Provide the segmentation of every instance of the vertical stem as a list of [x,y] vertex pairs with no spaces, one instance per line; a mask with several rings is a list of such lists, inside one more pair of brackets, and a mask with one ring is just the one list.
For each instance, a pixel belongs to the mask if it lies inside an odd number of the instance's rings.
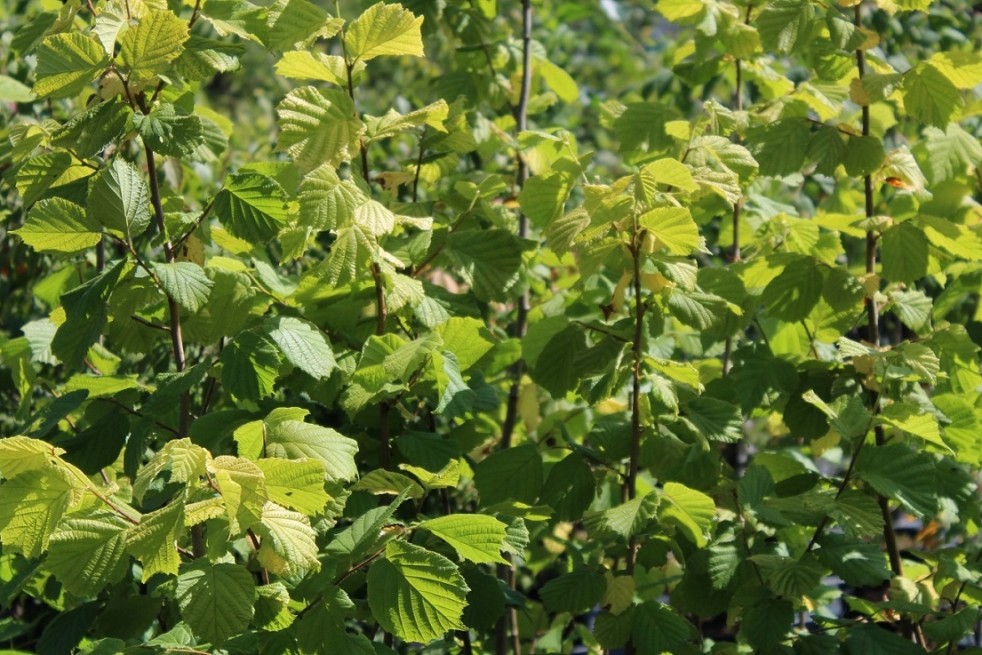
[[[531,0],[522,0],[522,77],[518,104],[514,108],[517,136],[528,128],[528,106],[531,88],[531,67],[532,5]],[[511,446],[518,417],[518,404],[521,380],[525,370],[524,361],[519,359],[510,369],[512,381],[508,394],[500,447],[505,450]],[[514,655],[520,655],[521,647],[516,608],[509,608],[496,627],[496,655],[506,655],[509,647],[507,635],[511,634],[511,650]],[[513,335],[519,339],[526,335],[530,301],[528,290],[522,292],[517,305],[516,320],[512,328]],[[516,186],[519,192],[529,177],[529,170],[520,148],[516,152]],[[514,589],[516,584],[516,577],[510,555],[505,555],[510,564],[498,564],[497,576]],[[528,218],[519,211],[517,235],[521,239],[527,238],[529,230]]]
[[[640,400],[641,394],[643,351],[643,327],[645,308],[642,299],[641,266],[641,252],[636,231],[632,248],[633,264],[633,287],[635,298],[635,319],[632,352],[631,427],[631,441],[629,465],[624,485],[624,495],[628,501],[635,499],[637,494],[637,477],[639,465],[641,437],[642,433]],[[636,558],[636,545],[635,540],[632,536],[626,559],[626,567],[628,574],[633,574]]]
[[[894,530],[892,516],[887,498],[879,494],[878,502],[884,523],[884,540],[893,575],[904,576],[904,568]],[[867,321],[867,340],[875,347],[879,346],[881,337],[879,319],[879,312],[875,297],[866,298]],[[876,274],[878,237],[872,229],[866,232],[866,245],[865,270],[868,277]],[[872,176],[868,173],[864,178],[864,201],[865,215],[869,223],[874,215],[874,201]],[[918,626],[912,625],[909,620],[904,619],[901,626],[905,635],[922,645],[926,642]],[[861,107],[862,137],[870,136],[870,109],[867,104]],[[866,73],[865,52],[859,47],[855,53],[858,76],[861,81]],[[874,429],[876,446],[884,446],[886,439],[882,425],[877,425]],[[854,7],[854,24],[858,29],[862,26],[861,2]],[[876,403],[872,410],[874,415],[879,413],[879,394],[876,394]]]
[[[532,16],[531,0],[522,0],[522,27],[523,59],[522,80],[519,101],[514,110],[517,130],[519,134],[528,129],[527,113],[531,84],[531,38]],[[519,387],[524,369],[524,362],[520,359],[511,369],[513,382],[508,395],[505,420],[502,429],[501,448],[510,448],[516,423],[519,394]],[[529,307],[530,301],[528,291],[524,291],[518,301],[516,321],[513,327],[513,335],[520,338],[526,334]],[[519,148],[516,155],[516,186],[520,191],[530,175],[527,164]],[[528,236],[528,218],[520,211],[518,217],[518,236],[523,239]]]

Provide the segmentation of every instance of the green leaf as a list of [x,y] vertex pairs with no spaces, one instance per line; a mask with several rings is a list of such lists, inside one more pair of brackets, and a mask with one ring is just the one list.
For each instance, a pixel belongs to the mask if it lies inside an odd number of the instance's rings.
[[99,511],[87,517],[70,517],[65,519],[51,536],[45,565],[71,593],[82,597],[95,595],[105,586],[122,578],[128,561],[125,555],[127,524],[116,514],[106,511]]
[[760,34],[762,43],[765,49],[784,54],[790,53],[803,43],[807,43],[812,31],[814,8],[808,0],[776,0],[767,5],[763,12],[756,18],[756,26]]
[[541,228],[548,225],[561,215],[572,188],[567,176],[561,173],[553,173],[549,175],[532,176],[524,185],[518,196],[518,200],[522,210],[535,225]]
[[109,58],[99,43],[95,40],[79,32],[73,32],[53,35],[46,38],[37,49],[37,65],[35,77],[34,93],[39,97],[64,98],[76,95],[96,79],[103,71],[109,62]]
[[821,297],[824,281],[821,271],[814,259],[803,257],[786,266],[782,272],[769,283],[762,294],[762,298],[769,313],[782,320],[792,322],[803,320],[809,315]]
[[180,558],[176,543],[184,532],[184,505],[180,502],[173,502],[163,508],[142,516],[139,524],[131,529],[127,536],[127,550],[143,565],[142,581],[146,582],[157,573],[176,576],[179,572]]
[[326,379],[337,366],[332,349],[325,336],[310,323],[293,317],[278,317],[267,322],[268,335],[281,351],[286,360],[315,379]]
[[574,453],[552,466],[541,492],[541,501],[552,507],[558,520],[577,520],[589,508],[597,493],[597,483],[591,468],[578,453]]
[[584,522],[588,530],[592,533],[609,533],[620,537],[626,540],[635,534],[640,534],[650,519],[655,516],[658,508],[658,496],[653,493],[637,497],[605,510],[594,512],[587,512],[584,517]]
[[406,55],[420,57],[424,56],[421,29],[423,18],[415,16],[400,4],[388,4],[379,1],[350,23],[344,38],[348,57],[353,61],[367,61],[381,55]]
[[928,263],[928,240],[923,231],[909,222],[904,222],[890,228],[883,233],[881,243],[883,275],[891,281],[909,283],[920,279],[926,275]]
[[233,235],[257,243],[265,242],[275,236],[288,220],[288,211],[286,195],[282,188],[274,179],[255,172],[243,172],[231,176],[223,189],[215,198],[214,211],[219,220]]
[[923,145],[928,154],[925,164],[925,174],[934,183],[950,180],[962,174],[969,168],[978,165],[982,160],[982,146],[977,138],[967,132],[956,123],[949,123],[944,130],[933,127],[925,128]]
[[0,477],[10,479],[22,473],[26,472],[46,469],[56,463],[55,458],[66,452],[62,449],[40,440],[24,436],[15,436],[0,439]]
[[541,587],[540,592],[543,602],[548,609],[557,612],[581,613],[587,611],[596,605],[602,598],[606,589],[606,581],[603,575],[591,569],[582,568],[565,574],[551,580]]
[[142,234],[150,224],[151,219],[149,190],[140,173],[131,165],[117,157],[98,177],[93,185],[88,197],[88,214],[91,219],[131,241]]
[[[698,186],[695,182],[689,169],[686,165],[674,159],[664,158],[645,165],[639,171],[638,176],[641,183],[650,189],[654,189],[654,185],[662,185],[679,189],[684,191],[693,192],[698,190]],[[650,200],[654,194],[649,192],[647,195]]]
[[350,179],[341,180],[333,166],[324,164],[307,173],[301,183],[299,196],[301,220],[306,225],[319,229],[336,229],[350,225],[354,222],[356,208],[366,203],[369,199],[361,189]]
[[199,639],[218,646],[246,629],[253,617],[256,592],[252,576],[245,567],[229,563],[210,564],[202,559],[186,567],[177,580],[176,595],[182,617]]
[[11,232],[18,236],[29,246],[40,252],[75,253],[83,251],[96,245],[102,238],[101,226],[93,219],[87,215],[81,206],[61,198],[50,198],[39,202],[28,212],[27,219],[22,227]]
[[165,103],[158,106],[146,115],[138,112],[133,115],[133,123],[143,140],[154,152],[175,157],[190,157],[199,146],[203,144],[202,135],[202,122],[198,116],[180,111],[172,104]]
[[884,408],[879,417],[883,424],[889,425],[937,446],[951,453],[949,446],[942,440],[937,417],[931,414],[925,413],[921,407],[907,403],[894,403]]
[[[804,118],[783,118],[752,129],[748,135],[748,140],[753,156],[759,164],[760,174],[767,176],[782,176],[799,172],[803,164],[809,146],[810,130]],[[807,2],[800,2],[793,0],[794,4],[807,4]]]
[[419,527],[427,530],[454,548],[459,556],[474,563],[508,563],[500,554],[506,535],[506,525],[494,517],[476,514],[471,515],[456,514],[439,517],[422,522]]
[[657,601],[647,601],[633,611],[633,624],[631,633],[633,645],[641,652],[648,653],[680,652],[684,644],[693,637],[693,626],[670,607]]
[[18,103],[29,102],[35,99],[34,94],[29,87],[23,84],[15,79],[5,75],[0,75],[0,101]]
[[336,55],[328,55],[307,50],[285,52],[277,63],[275,69],[278,74],[291,79],[324,81],[342,87],[347,83],[347,73],[343,57]]
[[807,554],[799,560],[779,555],[755,555],[750,558],[760,570],[768,586],[777,596],[792,600],[799,599],[803,596],[808,595],[819,583],[825,571],[824,567],[817,562],[814,555]]
[[700,492],[675,482],[666,482],[663,488],[662,501],[659,505],[658,515],[660,519],[674,524],[692,541],[698,546],[703,547],[707,542],[707,536],[714,520],[716,507],[711,498]]
[[59,151],[45,153],[32,157],[23,163],[17,171],[16,182],[16,187],[22,197],[25,206],[30,206],[45,195],[53,185],[61,180],[64,174],[72,168],[73,159],[70,153]]
[[261,522],[255,526],[256,531],[263,539],[257,556],[260,564],[271,572],[283,576],[293,575],[319,568],[318,549],[315,539],[316,535],[307,517],[300,513],[286,509],[272,502],[266,502],[262,510]]
[[475,471],[474,480],[481,498],[482,505],[488,506],[511,500],[532,504],[537,498],[543,483],[542,460],[537,448],[529,443],[504,450],[497,451],[477,464]]
[[885,152],[881,138],[869,136],[852,136],[848,140],[842,160],[848,175],[855,177],[859,177],[872,174],[882,165],[885,159]]
[[266,419],[266,452],[267,456],[291,459],[313,458],[323,463],[329,480],[353,480],[359,474],[353,457],[358,450],[357,442],[340,434],[333,429],[306,423],[301,420],[290,419],[280,420],[277,415],[280,410],[275,410]]
[[848,631],[845,646],[847,655],[920,655],[924,654],[924,649],[900,635],[875,625],[857,625]]
[[63,515],[75,498],[75,482],[63,469],[50,468],[26,471],[0,484],[0,535],[5,551],[18,552],[29,558],[38,557],[48,547],[49,539]]
[[743,437],[743,419],[739,408],[728,402],[708,397],[697,397],[687,403],[684,408],[684,415],[699,431],[702,436],[709,440],[728,443],[733,443],[741,441]]
[[360,138],[366,127],[355,114],[354,104],[346,93],[339,90],[319,90],[311,85],[292,90],[277,107],[280,134],[279,147],[288,151],[299,167],[307,171],[325,163],[337,166],[354,158],[359,149]]
[[167,296],[183,308],[192,313],[199,311],[207,302],[214,283],[200,266],[191,262],[174,262],[172,263],[152,263],[151,267]]
[[963,102],[960,92],[953,82],[935,67],[926,62],[921,62],[905,74],[902,91],[905,109],[911,117],[930,125],[944,128],[962,106]]
[[367,577],[368,591],[368,602],[374,616],[383,629],[406,641],[426,643],[440,638],[450,630],[465,629],[461,619],[469,589],[456,566],[448,559],[415,545],[399,541],[392,541],[386,546],[385,557],[372,564]]
[[276,503],[295,510],[309,516],[319,515],[331,499],[325,489],[325,469],[323,463],[316,459],[294,460],[273,457],[258,459],[255,463],[264,473],[266,490],[270,499]]
[[835,500],[836,507],[829,513],[849,536],[856,538],[867,538],[882,534],[883,526],[883,517],[878,504],[875,499],[866,493],[858,490],[847,490]]
[[254,401],[272,395],[279,374],[281,359],[279,351],[273,343],[265,337],[252,332],[242,332],[226,345],[221,354],[220,359],[222,365],[221,380],[224,387],[236,398]]
[[821,547],[815,552],[823,564],[844,580],[848,584],[863,587],[874,587],[891,578],[892,574],[887,565],[885,556],[878,544],[857,540],[850,540],[841,535],[826,533],[820,541]]
[[199,477],[204,476],[206,472],[206,463],[210,457],[208,451],[201,447],[192,443],[189,438],[182,438],[167,442],[140,470],[133,484],[133,493],[136,500],[141,500],[155,479],[163,473],[168,473],[168,481],[185,483],[197,481]]
[[689,210],[682,207],[664,207],[654,209],[641,215],[638,219],[639,225],[649,231],[656,239],[656,247],[663,248],[673,255],[688,256],[699,250],[702,242],[699,233],[698,227],[694,221]]
[[54,132],[52,143],[62,147],[69,146],[79,157],[88,158],[99,153],[111,143],[122,137],[129,124],[132,111],[125,102],[119,99],[114,99],[94,105],[86,111],[76,114]]
[[158,74],[167,70],[170,65],[182,52],[189,35],[188,23],[169,10],[152,10],[140,17],[136,26],[128,29],[123,35],[119,42],[121,48],[119,57],[122,64],[130,70],[129,78],[132,83],[151,79]]
[[900,443],[870,449],[865,449],[857,465],[857,470],[861,478],[867,481],[878,493],[898,501],[911,512],[919,516],[928,517],[933,516],[937,509],[937,482],[934,462],[928,455],[915,452]]
[[522,269],[521,244],[511,232],[503,229],[487,229],[478,231],[455,231],[447,237],[446,254],[460,269],[465,279],[472,284],[475,295],[483,301],[503,301],[511,299],[520,280],[520,274]]
[[318,37],[329,38],[337,34],[343,24],[343,19],[328,16],[326,11],[308,0],[276,0],[267,10],[268,31],[265,37],[266,46],[274,50],[285,50],[308,46]]

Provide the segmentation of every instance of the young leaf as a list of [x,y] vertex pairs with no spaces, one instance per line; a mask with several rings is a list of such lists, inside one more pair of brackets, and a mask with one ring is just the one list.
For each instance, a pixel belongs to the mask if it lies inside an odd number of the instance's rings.
[[507,563],[500,553],[506,536],[506,525],[495,518],[490,516],[476,514],[472,515],[455,514],[428,520],[420,523],[419,527],[427,530],[453,547],[462,558],[475,563]]
[[52,35],[46,38],[37,50],[37,65],[34,92],[38,97],[64,98],[76,95],[97,78],[109,62],[109,57],[97,41],[81,33],[72,32]]
[[59,467],[24,472],[0,484],[0,535],[5,551],[18,552],[29,558],[38,557],[48,546],[49,539],[65,512],[76,497],[75,486],[77,482]]
[[153,10],[140,17],[136,26],[128,29],[120,40],[120,62],[130,70],[129,79],[134,82],[151,79],[156,75],[165,71],[169,66],[182,52],[189,35],[188,23],[169,10]]
[[688,538],[701,547],[707,542],[706,536],[709,532],[715,516],[715,505],[711,498],[702,493],[675,482],[669,482],[664,485],[662,497],[663,501],[659,505],[659,517],[675,524]]
[[357,118],[352,100],[346,93],[340,90],[320,90],[308,85],[291,91],[277,107],[278,123],[280,130],[280,147],[286,149],[300,168],[310,170],[324,163],[336,166],[353,158],[359,150],[359,143],[366,126]]
[[141,516],[139,525],[130,529],[127,535],[127,550],[143,565],[142,581],[146,582],[157,573],[176,576],[179,572],[180,558],[176,543],[185,530],[184,507],[183,502],[173,502],[163,508]]
[[279,317],[270,321],[266,325],[270,339],[277,345],[286,360],[315,379],[326,379],[337,365],[330,345],[324,335],[307,322],[291,317]]
[[264,473],[266,489],[270,500],[309,516],[320,515],[330,498],[325,489],[325,466],[317,459],[293,460],[271,457],[256,460],[256,464]]
[[348,56],[354,61],[366,61],[382,55],[406,55],[420,57],[424,56],[421,29],[423,18],[415,16],[400,4],[389,4],[378,2],[349,24],[345,37],[345,43]]

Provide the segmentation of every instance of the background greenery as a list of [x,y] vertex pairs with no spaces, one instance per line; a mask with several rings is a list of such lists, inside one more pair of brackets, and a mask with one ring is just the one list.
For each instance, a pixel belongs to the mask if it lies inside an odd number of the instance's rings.
[[35,653],[804,653],[897,654],[980,650],[979,466],[982,462],[980,109],[982,15],[970,2],[917,0],[688,0],[573,2],[414,0],[398,3],[220,0],[27,0],[0,6],[0,231],[0,648]]

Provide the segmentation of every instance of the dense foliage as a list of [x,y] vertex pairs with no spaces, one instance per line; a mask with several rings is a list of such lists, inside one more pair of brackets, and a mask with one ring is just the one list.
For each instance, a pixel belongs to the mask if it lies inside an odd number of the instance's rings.
[[952,653],[977,641],[982,585],[978,476],[982,458],[982,313],[981,16],[964,0],[685,0],[577,2],[406,0],[402,3],[304,0],[14,0],[0,8],[0,259],[0,646],[12,653],[600,653]]

